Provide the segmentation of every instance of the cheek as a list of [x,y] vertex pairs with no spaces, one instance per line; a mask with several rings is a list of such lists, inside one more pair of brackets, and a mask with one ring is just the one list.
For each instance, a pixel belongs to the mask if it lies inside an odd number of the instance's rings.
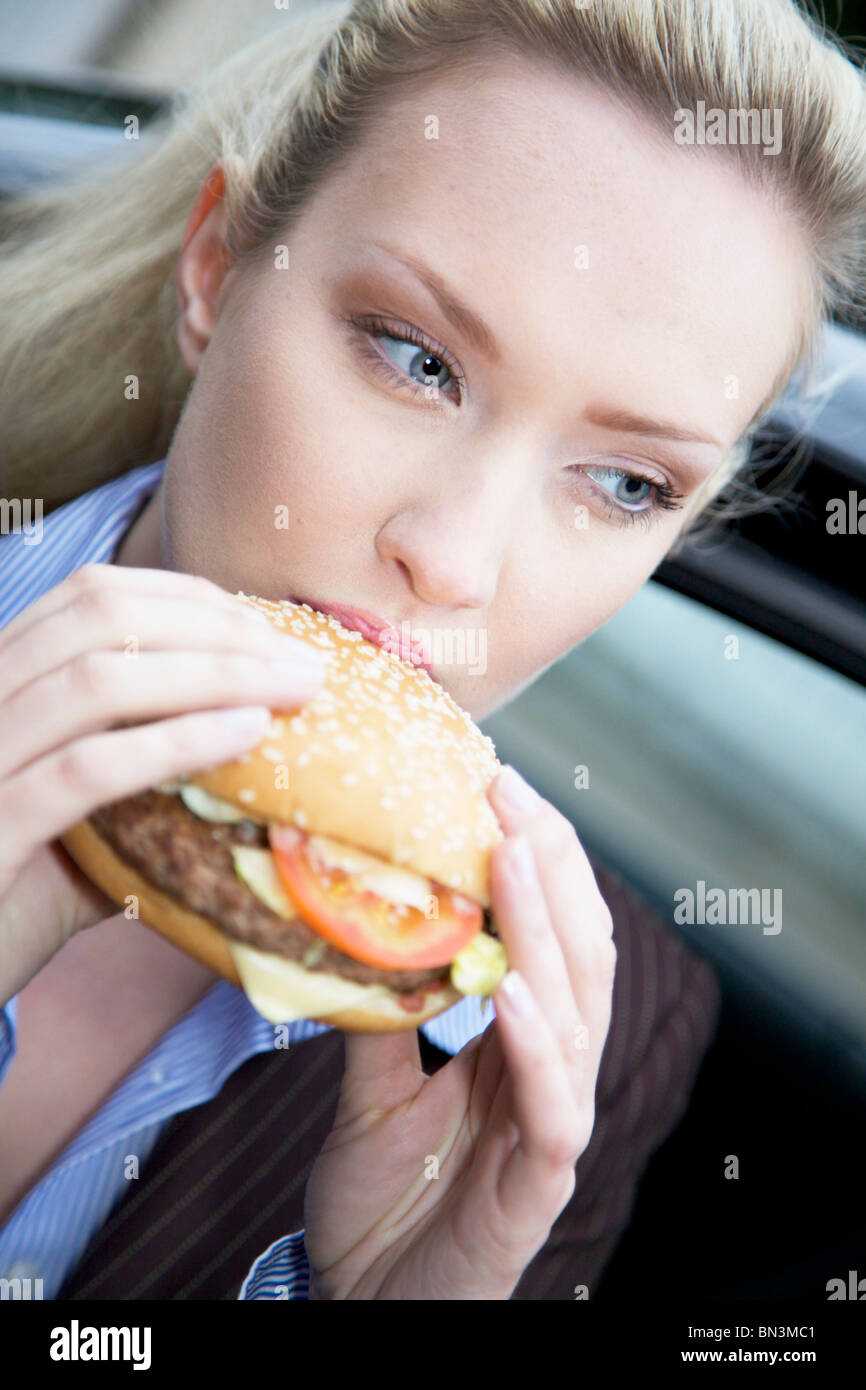
[[500,603],[500,612],[508,615],[507,624],[498,630],[495,645],[491,636],[491,668],[504,683],[514,685],[563,656],[607,622],[639,590],[653,572],[670,542],[657,536],[602,535],[600,522],[598,531],[581,533],[570,552],[564,548],[555,564],[550,548],[537,555],[532,569],[524,570],[524,581],[509,599]]
[[171,567],[205,575],[226,588],[277,594],[303,585],[303,579],[329,572],[343,589],[362,573],[362,556],[393,509],[396,485],[392,428],[382,439],[360,407],[345,403],[334,372],[312,372],[315,353],[301,354],[293,336],[281,331],[269,341],[267,350],[234,339],[231,355],[215,337],[193,385],[172,444],[166,490],[167,541]]
[[231,381],[215,383],[224,399],[230,399],[228,437],[234,438],[237,457],[243,460],[244,481],[236,490],[246,506],[263,506],[271,513],[277,502],[297,509],[307,527],[342,530],[345,525],[357,525],[371,511],[375,493],[386,491],[390,481],[381,463],[388,442],[393,453],[393,426],[384,440],[380,440],[355,382],[334,363],[334,344],[312,309],[294,305],[291,324],[265,324],[255,346],[245,342],[237,369],[231,368]]
[[340,404],[331,373],[312,370],[316,352],[302,350],[296,336],[284,331],[266,333],[266,324],[253,343],[245,334],[214,336],[189,396],[172,447],[172,457],[183,461],[173,493],[177,516],[172,527],[187,532],[198,516],[214,539],[227,545],[260,546],[263,534],[274,529],[275,508],[286,509],[307,528],[330,530],[342,520],[357,522],[359,506],[369,497],[375,451],[359,450],[357,423]]

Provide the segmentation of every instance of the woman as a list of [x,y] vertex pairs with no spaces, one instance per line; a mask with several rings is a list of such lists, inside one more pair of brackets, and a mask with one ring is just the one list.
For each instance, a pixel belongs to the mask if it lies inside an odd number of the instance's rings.
[[[813,347],[825,315],[863,296],[865,178],[863,76],[790,0],[642,0],[583,8],[541,0],[357,0],[249,47],[218,71],[136,165],[98,186],[35,194],[4,211],[10,253],[3,273],[6,494],[60,504],[89,493],[108,509],[113,478],[142,460],[161,460],[143,480],[154,487],[100,567],[78,568],[23,552],[1,640],[3,729],[2,998],[19,997],[18,1053],[0,1092],[5,1220],[63,1143],[213,985],[215,977],[136,922],[104,931],[111,904],[82,883],[55,837],[98,805],[238,754],[261,738],[261,719],[238,708],[303,701],[317,686],[292,645],[234,611],[233,591],[368,608],[397,625],[485,633],[484,674],[447,666],[434,674],[477,721],[502,705],[622,607],[742,467],[755,426]],[[417,1034],[345,1037],[346,1065],[334,1127],[307,1185],[304,1234],[314,1296],[332,1298],[508,1298],[574,1190],[575,1165],[589,1142],[615,969],[610,913],[571,825],[506,771],[488,791],[506,835],[492,863],[493,905],[515,973],[494,995],[496,1018],[429,1080],[421,1070]],[[782,140],[762,144],[760,120],[745,143],[691,141],[685,112],[780,112]],[[47,1068],[40,1027],[62,1016],[72,991],[83,1020]],[[424,1180],[424,1155],[442,1155],[439,1181]]]

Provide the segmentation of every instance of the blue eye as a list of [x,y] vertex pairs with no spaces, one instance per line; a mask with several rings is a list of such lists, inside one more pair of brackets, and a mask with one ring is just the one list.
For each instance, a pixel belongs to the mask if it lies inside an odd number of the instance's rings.
[[[457,388],[458,396],[462,399],[464,380],[454,359],[449,353],[418,330],[405,325],[405,330],[399,337],[394,330],[404,326],[396,323],[389,324],[379,318],[370,316],[351,320],[355,327],[362,330],[358,340],[372,366],[400,388],[421,389],[433,386],[445,393],[449,387]],[[382,345],[382,352],[376,351],[370,344],[371,337]],[[392,353],[398,354],[398,361],[394,360]]]
[[[434,384],[442,388],[447,385],[451,377],[450,369],[437,355],[407,339],[402,339],[385,334],[377,335],[378,339],[383,345],[393,344],[403,358],[402,362],[397,359],[397,365],[424,386]],[[444,372],[446,379],[440,380]],[[413,377],[417,371],[419,377]]]
[[[571,465],[570,472],[606,475],[614,481],[613,492],[601,485],[601,499],[608,512],[620,525],[638,522],[647,527],[658,519],[663,511],[681,510],[683,498],[667,481],[659,482],[648,479],[639,474],[607,465]],[[645,501],[647,497],[651,498],[649,505],[634,505]]]
[[636,510],[645,510],[639,505],[652,496],[655,483],[640,476],[623,470],[610,467],[585,468],[588,474],[600,473],[612,476],[614,483],[613,498],[621,505],[627,508],[635,507]]

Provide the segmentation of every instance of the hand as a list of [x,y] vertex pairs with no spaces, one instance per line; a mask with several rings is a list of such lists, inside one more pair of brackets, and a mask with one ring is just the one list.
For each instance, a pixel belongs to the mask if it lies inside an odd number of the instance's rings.
[[[310,1174],[304,1199],[305,1243],[312,1274],[311,1298],[414,1300],[508,1299],[575,1189],[575,1165],[592,1137],[598,1069],[609,1025],[616,956],[611,917],[572,825],[541,797],[524,809],[513,808],[504,797],[507,769],[492,782],[487,794],[506,835],[491,857],[492,910],[511,965],[527,982],[533,1013],[520,1017],[501,983],[494,995],[496,1019],[430,1078],[422,1072],[417,1029],[392,1035],[345,1033],[346,1063],[334,1124]],[[518,874],[520,840],[528,851],[526,873]]]
[[[322,677],[303,677],[297,657],[310,648],[274,628],[265,618],[210,581],[183,573],[95,564],[83,566],[20,613],[0,633],[0,885],[0,1001],[17,993],[73,933],[115,914],[119,909],[82,875],[55,837],[100,806],[181,775],[201,771],[242,754],[262,739],[271,708],[296,707],[317,693]],[[258,705],[259,720],[240,729],[226,724],[227,706]],[[291,664],[281,675],[273,663],[280,656]]]

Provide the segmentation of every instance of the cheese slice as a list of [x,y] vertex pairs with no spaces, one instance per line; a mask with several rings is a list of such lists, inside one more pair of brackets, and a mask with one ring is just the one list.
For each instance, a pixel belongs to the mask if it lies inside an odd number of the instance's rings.
[[359,889],[372,891],[390,902],[408,905],[424,912],[434,894],[431,880],[412,871],[392,866],[381,859],[357,848],[321,835],[311,834],[309,838],[309,848],[319,855],[326,866],[343,870],[353,876]]
[[[228,940],[228,945],[245,992],[256,1010],[270,1022],[281,1023],[314,1018],[386,998],[390,992],[386,986],[360,984],[331,975],[318,974],[282,957]],[[291,1006],[287,1001],[289,996],[293,1002]]]

